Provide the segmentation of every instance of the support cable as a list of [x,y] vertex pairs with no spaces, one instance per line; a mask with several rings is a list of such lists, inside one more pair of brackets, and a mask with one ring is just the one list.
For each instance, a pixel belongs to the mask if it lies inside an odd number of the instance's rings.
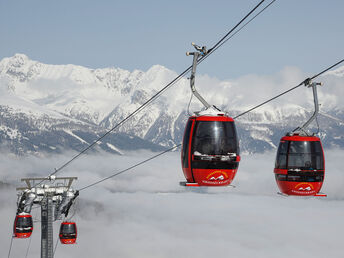
[[[86,186],[79,189],[79,192],[86,189],[105,181],[128,171],[143,164],[160,156],[172,150],[181,146],[183,144],[178,144],[166,150],[147,159],[132,166],[114,174],[89,185]],[[302,85],[307,81],[314,79],[329,70],[343,62],[344,62],[344,58],[342,60],[324,70],[310,78],[308,78],[296,86],[282,93],[281,93],[274,97],[238,115],[233,118],[235,119],[243,115],[248,113],[261,106],[293,90],[294,90]]]
[[224,36],[210,49],[209,48],[208,52],[212,52],[212,51],[217,49],[220,45],[224,43],[227,37],[243,22],[261,5],[265,0],[262,0],[244,17]]
[[[30,248],[33,236],[31,236],[29,240],[29,244],[27,248],[25,258],[27,258],[29,253]],[[35,218],[35,221],[33,222],[39,222],[37,218],[38,212],[38,210],[36,210],[34,218]]]
[[232,118],[234,119],[238,118],[258,108],[264,105],[273,100],[278,99],[276,98],[280,97],[285,94],[292,91],[301,86],[304,84],[304,80],[303,82],[292,88],[288,90],[283,92],[272,98],[271,98],[264,102],[255,106],[256,107],[251,108],[248,110]]
[[238,118],[260,107],[266,104],[271,101],[276,99],[281,96],[292,91],[301,86],[305,84],[307,81],[312,80],[316,78],[334,67],[344,62],[344,59],[341,60],[325,69],[312,77],[308,78],[300,83],[296,86],[288,90],[281,93],[274,97],[267,100],[262,103],[255,106],[240,114],[232,118],[234,119]]
[[[149,104],[161,95],[166,90],[177,82],[185,75],[191,70],[192,66],[189,66],[179,75],[164,87],[160,90],[144,103],[133,112],[97,139],[91,144],[81,151],[71,159],[58,168],[48,176],[44,179],[39,182],[32,187],[35,187],[51,177],[66,167],[71,163],[98,143],[104,138],[131,118],[141,111]],[[207,56],[208,56],[217,50],[224,42],[229,35],[249,17],[265,0],[262,0],[243,18],[223,37],[212,47],[207,55],[199,59],[198,62],[200,62]],[[248,23],[243,26],[244,28]],[[263,9],[265,11],[267,7]],[[259,15],[261,13],[261,12],[257,14]]]
[[54,249],[53,254],[53,258],[55,256],[55,252],[56,252],[59,240],[59,237],[57,237]]
[[[215,51],[229,40],[232,38],[245,27],[250,23],[263,12],[275,2],[277,0],[273,0],[260,11],[244,24],[230,36],[222,41],[220,44],[215,44],[217,45],[210,49],[209,48],[208,52],[215,52]],[[205,55],[199,60],[198,64],[199,64],[205,60],[208,56],[209,55]],[[241,24],[239,22],[236,27],[237,27]]]
[[32,239],[32,235],[29,240],[29,244],[27,248],[25,258],[29,257],[28,256],[28,255],[30,248]]
[[86,189],[96,185],[109,179],[119,175],[128,171],[145,163],[156,158],[181,146],[181,144],[178,144],[168,149],[153,156],[132,166],[121,171],[117,172],[112,175],[100,180],[96,182],[86,186],[79,189],[79,192]]
[[319,114],[323,116],[331,119],[335,121],[340,123],[340,124],[344,125],[344,120],[338,118],[323,112],[319,112]]
[[76,155],[74,157],[57,169],[47,177],[36,184],[34,187],[49,179],[49,177],[53,176],[54,175],[66,167],[75,160],[85,153],[90,149],[113,131],[119,127],[132,117],[144,109],[147,105],[158,97],[167,89],[181,79],[191,68],[191,66],[185,70],[177,77],[168,84],[154,95],[148,100],[133,112],[130,114],[124,119],[113,127],[87,147]]
[[10,258],[12,248],[14,236],[11,236],[11,240],[8,254],[8,258]]

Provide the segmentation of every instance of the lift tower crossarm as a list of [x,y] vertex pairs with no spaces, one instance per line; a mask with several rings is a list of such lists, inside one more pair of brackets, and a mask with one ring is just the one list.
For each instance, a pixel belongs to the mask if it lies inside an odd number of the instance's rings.
[[[77,179],[77,177],[62,177],[50,176],[47,184],[35,184],[35,183],[47,178],[24,178],[20,180],[26,183],[27,187],[20,187],[16,189],[22,192],[18,193],[19,196],[18,211],[25,211],[29,214],[33,203],[37,204],[41,206],[41,258],[53,258],[54,255],[53,250],[53,233],[54,207],[58,211],[63,210],[61,206],[65,197],[68,195],[71,199],[64,202],[67,204],[64,213],[66,217],[70,207],[75,199],[79,195],[79,191],[74,191],[71,187],[73,181]],[[60,218],[59,216],[55,216],[55,220]],[[32,185],[37,186],[32,188]]]
[[[65,181],[64,188],[65,186],[68,190],[70,188],[74,180],[77,180],[77,177],[59,177],[51,176],[49,179],[50,182],[55,181],[63,180]],[[31,183],[32,182],[34,186],[35,181],[40,181],[44,179],[45,180],[48,178],[41,178],[22,178],[21,181],[26,183],[27,187],[19,187],[15,189],[18,190],[29,190],[32,188]],[[68,183],[65,182],[69,181],[68,182]]]

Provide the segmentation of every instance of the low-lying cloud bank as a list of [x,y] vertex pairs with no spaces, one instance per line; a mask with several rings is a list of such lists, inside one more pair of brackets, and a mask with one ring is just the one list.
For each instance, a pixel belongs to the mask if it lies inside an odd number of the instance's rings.
[[[326,150],[326,178],[322,191],[328,194],[328,198],[309,198],[283,197],[276,194],[278,190],[273,173],[275,153],[268,153],[243,157],[234,183],[236,187],[197,189],[190,189],[179,186],[179,182],[184,180],[180,165],[180,152],[167,154],[133,170],[81,192],[77,213],[73,218],[78,223],[79,231],[78,244],[74,246],[58,246],[55,257],[207,257],[342,257],[341,240],[339,228],[343,227],[344,178],[340,165],[344,150]],[[123,156],[109,155],[95,155],[82,157],[66,169],[60,176],[78,176],[79,180],[73,185],[78,189],[149,157],[153,153],[141,152]],[[35,157],[15,158],[1,155],[0,180],[16,185],[21,177],[36,175],[45,175],[53,170],[52,164],[58,167],[71,156],[55,156],[44,159]],[[0,193],[2,208],[0,215],[1,232],[0,237],[1,248],[3,255],[7,254],[15,211],[16,192],[12,186],[1,188]],[[40,257],[40,225],[36,222],[28,257]],[[30,240],[14,240],[11,258],[25,255]],[[31,213],[39,219],[40,213],[38,208]],[[56,222],[55,231],[59,228]]]

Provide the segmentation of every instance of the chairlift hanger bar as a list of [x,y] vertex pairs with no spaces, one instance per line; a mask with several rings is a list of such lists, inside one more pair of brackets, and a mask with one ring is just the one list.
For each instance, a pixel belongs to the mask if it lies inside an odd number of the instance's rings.
[[313,120],[316,119],[317,116],[319,112],[319,107],[317,91],[317,85],[322,85],[322,83],[313,82],[309,79],[310,80],[306,80],[304,84],[307,87],[312,87],[313,94],[314,106],[315,109],[313,114],[306,123],[304,123],[301,127],[297,127],[292,131],[296,133],[300,133],[304,132],[307,136],[308,134],[306,130],[306,129]]
[[194,43],[192,43],[192,44],[196,50],[196,52],[186,52],[186,55],[189,56],[189,55],[193,55],[193,60],[191,74],[190,81],[190,85],[192,92],[197,99],[204,105],[206,109],[210,108],[211,106],[198,92],[196,89],[195,84],[195,77],[196,69],[199,59],[199,57],[201,57],[205,56],[208,52],[205,46],[201,47],[197,45]]

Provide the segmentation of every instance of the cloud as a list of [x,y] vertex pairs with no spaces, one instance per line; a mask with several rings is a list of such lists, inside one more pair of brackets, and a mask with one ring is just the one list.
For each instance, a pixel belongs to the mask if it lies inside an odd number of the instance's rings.
[[[343,185],[344,179],[341,167],[342,150],[326,150],[326,178],[323,189],[330,196],[326,198],[311,198],[283,197],[276,194],[278,190],[275,183],[273,171],[275,153],[271,153],[243,156],[238,173],[234,181],[236,187],[193,189],[179,186],[179,181],[184,180],[180,165],[180,153],[176,152],[167,154],[133,170],[81,192],[78,210],[74,218],[78,225],[78,244],[74,246],[58,246],[55,257],[160,257],[264,257],[342,257],[341,240],[338,229],[344,226],[342,218],[344,197]],[[148,152],[133,153],[122,156],[103,154],[85,156],[72,163],[60,176],[78,176],[79,180],[73,186],[80,188],[154,155]],[[52,164],[56,166],[65,162],[71,155],[64,155],[41,158],[33,157],[15,158],[2,154],[0,158],[2,164],[0,173],[2,181],[17,182],[19,178],[29,175],[46,175],[52,168]],[[1,250],[7,254],[15,211],[15,192],[13,188],[1,189],[0,200],[2,207],[0,214],[0,225],[2,229],[0,236]],[[28,257],[39,257],[40,233],[39,223],[36,224]],[[29,240],[14,240],[12,257],[24,256]],[[39,218],[38,210],[32,213]],[[58,231],[58,222],[54,229]],[[53,236],[56,240],[57,231]]]

